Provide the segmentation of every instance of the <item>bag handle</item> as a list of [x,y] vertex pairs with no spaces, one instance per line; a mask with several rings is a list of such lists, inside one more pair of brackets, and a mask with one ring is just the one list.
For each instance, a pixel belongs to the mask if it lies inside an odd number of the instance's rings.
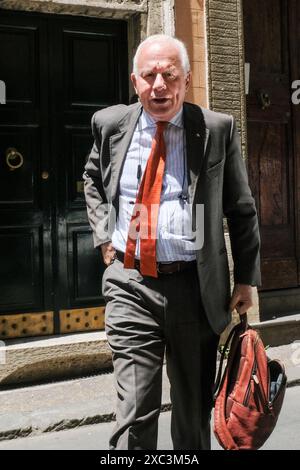
[[244,329],[245,332],[249,327],[247,313],[246,311],[244,314],[239,314],[240,320],[240,324]]
[[220,384],[222,379],[221,378],[223,368],[223,364],[225,357],[226,352],[231,341],[235,333],[239,330],[243,333],[244,332],[249,328],[247,315],[247,311],[245,314],[239,315],[240,319],[240,323],[233,327],[226,341],[221,354],[219,366],[216,380],[213,389],[214,401],[215,401]]

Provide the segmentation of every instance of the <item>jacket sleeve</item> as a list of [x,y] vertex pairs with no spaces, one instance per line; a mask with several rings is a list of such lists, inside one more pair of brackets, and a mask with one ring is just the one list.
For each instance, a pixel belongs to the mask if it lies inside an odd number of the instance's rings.
[[230,133],[228,140],[224,173],[223,200],[223,212],[227,220],[231,244],[232,253],[234,264],[234,279],[235,283],[247,284],[254,286],[261,286],[260,261],[260,239],[257,212],[255,207],[255,203],[249,187],[246,168],[241,153],[240,138],[236,126],[234,118],[232,118]]
[[97,128],[94,113],[91,123],[94,140],[93,146],[88,158],[83,176],[84,182],[84,190],[86,202],[88,218],[91,227],[93,231],[94,248],[100,247],[100,245],[111,240],[110,236],[109,236],[108,223],[109,214],[106,196],[103,188],[100,161],[101,137],[100,132]]

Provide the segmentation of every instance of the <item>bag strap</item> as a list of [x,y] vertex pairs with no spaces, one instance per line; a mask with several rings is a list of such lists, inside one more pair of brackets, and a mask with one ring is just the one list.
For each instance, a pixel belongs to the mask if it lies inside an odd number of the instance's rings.
[[[214,401],[215,411],[214,432],[221,446],[227,450],[239,450],[239,449],[227,427],[225,416],[226,392],[228,384],[228,372],[231,366],[230,359],[234,358],[237,347],[238,347],[241,334],[245,333],[249,327],[246,314],[240,316],[240,323],[235,326],[231,331],[224,346],[224,350],[222,351],[219,369],[217,378],[214,389]],[[223,361],[230,341],[232,341],[228,361],[221,379]]]
[[213,389],[214,401],[215,401],[219,388],[224,376],[222,377],[223,364],[228,347],[234,335],[239,331],[242,333],[246,331],[249,327],[247,316],[247,313],[240,315],[240,323],[233,327],[226,341],[221,354],[219,366],[216,380]]

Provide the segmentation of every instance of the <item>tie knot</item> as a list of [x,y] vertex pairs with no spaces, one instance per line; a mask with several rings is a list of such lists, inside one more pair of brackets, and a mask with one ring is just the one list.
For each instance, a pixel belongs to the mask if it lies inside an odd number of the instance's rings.
[[168,123],[167,121],[160,121],[156,122],[157,127],[157,131],[161,133],[164,131]]

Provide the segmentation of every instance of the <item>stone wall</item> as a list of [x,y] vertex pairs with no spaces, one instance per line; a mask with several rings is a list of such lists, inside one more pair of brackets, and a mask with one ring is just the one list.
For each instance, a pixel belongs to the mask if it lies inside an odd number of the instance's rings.
[[1,5],[2,8],[15,10],[34,11],[48,13],[64,14],[90,16],[115,19],[128,19],[135,14],[147,13],[148,9],[148,4],[147,0],[2,0]]
[[246,131],[245,90],[243,31],[242,4],[240,0],[206,0],[206,16],[208,71],[208,86],[209,106],[213,110],[235,115],[238,127],[241,132],[242,145],[244,157],[246,156],[246,142],[247,138]]

